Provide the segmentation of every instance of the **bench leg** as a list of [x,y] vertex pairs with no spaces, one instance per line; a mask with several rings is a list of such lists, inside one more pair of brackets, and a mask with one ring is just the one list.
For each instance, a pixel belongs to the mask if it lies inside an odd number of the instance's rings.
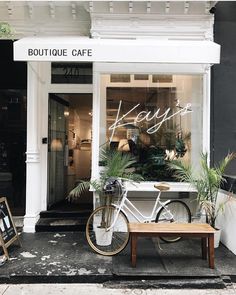
[[214,269],[214,234],[210,234],[208,237],[208,253],[209,263],[209,267],[212,269]]
[[131,261],[132,267],[136,267],[136,263],[137,247],[137,236],[136,234],[132,234],[131,232]]
[[202,238],[201,239],[202,253],[202,259],[205,259],[203,260],[207,259],[207,239],[208,238],[204,237]]

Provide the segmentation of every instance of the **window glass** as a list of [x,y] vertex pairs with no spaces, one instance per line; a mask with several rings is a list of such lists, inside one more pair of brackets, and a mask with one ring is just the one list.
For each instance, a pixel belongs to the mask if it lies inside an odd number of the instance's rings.
[[199,157],[199,154],[202,148],[202,75],[137,75],[130,74],[128,79],[125,73],[126,82],[119,82],[122,80],[111,79],[111,75],[105,74],[101,76],[101,99],[105,102],[106,108],[106,122],[101,116],[101,125],[106,125],[106,133],[102,134],[105,127],[101,126],[101,132],[100,136],[101,144],[105,142],[109,142],[111,148],[120,150],[125,153],[132,153],[136,158],[138,162],[135,168],[137,172],[143,175],[145,180],[164,180],[169,181],[173,180],[171,173],[167,168],[167,162],[176,159],[182,159],[187,163],[196,164]]
[[6,197],[14,215],[25,215],[25,194],[26,172],[25,158],[26,146],[26,117],[27,105],[26,90],[18,89],[7,89],[3,90],[0,90],[0,196]]

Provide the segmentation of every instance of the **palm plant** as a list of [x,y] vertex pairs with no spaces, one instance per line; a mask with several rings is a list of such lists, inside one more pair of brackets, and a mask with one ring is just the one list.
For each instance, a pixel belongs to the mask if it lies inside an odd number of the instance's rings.
[[89,190],[90,186],[94,189],[95,192],[99,194],[102,198],[106,193],[106,183],[111,179],[115,180],[116,179],[120,179],[126,181],[138,181],[143,180],[142,176],[133,172],[128,170],[133,167],[131,166],[136,163],[136,159],[132,155],[128,153],[123,153],[119,151],[106,149],[101,149],[100,156],[100,160],[104,165],[103,169],[100,173],[100,175],[98,179],[87,181],[83,181],[78,184],[69,194],[68,199],[75,199],[79,197],[85,191]]
[[206,217],[207,221],[211,226],[215,228],[215,222],[219,211],[223,209],[224,204],[220,204],[219,206],[216,206],[217,195],[221,185],[225,180],[223,176],[226,168],[231,161],[235,158],[236,154],[234,153],[229,153],[218,165],[213,167],[209,167],[208,162],[208,154],[202,152],[200,162],[200,167],[199,171],[194,171],[191,166],[192,165],[187,165],[180,161],[173,161],[168,164],[169,168],[174,171],[174,176],[179,180],[184,182],[188,182],[196,189],[197,193],[197,199],[199,202],[200,206],[206,213]]

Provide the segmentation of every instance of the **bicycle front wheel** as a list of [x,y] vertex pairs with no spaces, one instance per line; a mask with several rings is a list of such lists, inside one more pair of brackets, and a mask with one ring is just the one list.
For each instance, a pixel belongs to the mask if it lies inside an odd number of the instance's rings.
[[[117,209],[113,206],[103,206],[99,207],[93,211],[88,220],[86,226],[86,236],[88,243],[93,250],[98,253],[103,255],[110,256],[114,255],[118,253],[124,249],[127,244],[129,239],[129,235],[128,220],[125,214],[121,211],[118,213]],[[112,224],[115,219],[116,219],[114,226],[108,230],[108,229]]]
[[[191,213],[189,207],[183,202],[179,200],[171,200],[163,207],[160,210],[157,214],[155,222],[162,223],[191,223]],[[162,240],[169,243],[178,241],[182,238],[180,237],[171,236],[169,237],[160,237]]]

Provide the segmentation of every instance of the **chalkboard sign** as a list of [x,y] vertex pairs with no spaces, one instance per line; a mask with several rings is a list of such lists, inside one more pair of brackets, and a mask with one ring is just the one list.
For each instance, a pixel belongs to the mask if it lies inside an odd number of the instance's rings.
[[19,237],[16,228],[14,224],[12,216],[8,205],[7,200],[4,196],[3,198],[0,198],[0,243],[4,251],[5,255],[9,258],[7,247],[11,244],[16,240],[18,240],[20,244]]

